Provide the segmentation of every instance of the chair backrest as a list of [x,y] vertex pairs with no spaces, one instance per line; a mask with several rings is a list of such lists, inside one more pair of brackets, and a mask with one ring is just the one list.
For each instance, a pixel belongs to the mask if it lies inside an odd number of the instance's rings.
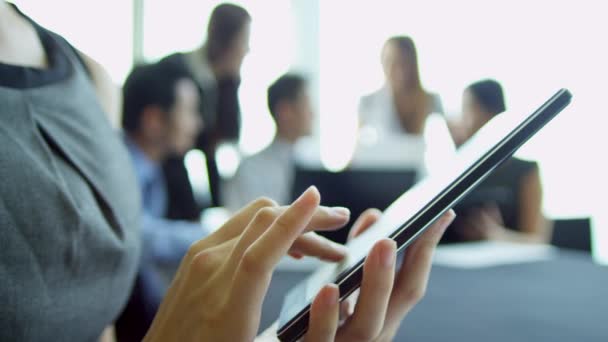
[[591,234],[591,222],[590,218],[573,218],[571,219],[556,219],[553,223],[553,233],[551,241],[552,245],[562,248],[583,251],[591,253],[592,249]]

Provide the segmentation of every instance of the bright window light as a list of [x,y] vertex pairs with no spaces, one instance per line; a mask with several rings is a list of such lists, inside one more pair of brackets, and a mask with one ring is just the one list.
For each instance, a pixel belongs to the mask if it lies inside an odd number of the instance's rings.
[[217,149],[216,154],[216,159],[218,167],[218,171],[220,175],[223,179],[228,179],[232,178],[235,174],[238,168],[240,161],[240,156],[237,148],[232,144],[225,143],[220,145]]
[[520,150],[518,156],[539,161],[544,184],[545,212],[552,217],[593,216],[595,223],[596,258],[608,261],[608,210],[604,198],[607,190],[608,158],[602,150],[608,143],[605,132],[608,122],[604,113],[608,74],[608,45],[603,44],[608,27],[605,20],[606,6],[604,2],[589,0],[574,2],[545,0],[505,2],[478,0],[444,1],[435,0],[358,2],[337,0],[320,2],[320,89],[321,136],[325,155],[340,155],[336,142],[343,137],[334,134],[343,127],[350,127],[357,116],[356,104],[360,96],[382,87],[383,77],[380,64],[380,51],[385,40],[392,35],[410,35],[416,42],[423,84],[428,90],[439,93],[450,116],[458,115],[462,91],[468,84],[483,78],[495,78],[504,85],[510,111],[531,111],[561,87],[569,88],[575,96],[572,105]]
[[188,177],[193,189],[193,193],[199,203],[208,203],[210,200],[210,189],[208,172],[205,153],[200,150],[194,149],[186,153],[184,160],[184,165],[187,171]]

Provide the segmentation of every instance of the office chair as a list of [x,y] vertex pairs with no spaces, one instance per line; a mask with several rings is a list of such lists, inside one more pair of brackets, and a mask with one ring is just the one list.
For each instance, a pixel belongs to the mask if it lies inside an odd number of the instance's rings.
[[573,218],[571,219],[557,219],[553,221],[553,233],[551,243],[553,245],[561,248],[575,250],[591,253],[592,248],[591,235],[591,218]]

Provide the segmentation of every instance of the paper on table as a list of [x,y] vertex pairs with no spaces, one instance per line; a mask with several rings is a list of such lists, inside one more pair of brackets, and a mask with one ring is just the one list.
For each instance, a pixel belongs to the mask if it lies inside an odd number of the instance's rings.
[[468,269],[490,267],[503,265],[516,264],[549,260],[555,257],[557,253],[557,249],[549,245],[536,245],[501,242],[484,241],[482,242],[473,242],[442,246],[439,246],[436,250],[433,263],[437,265],[459,268],[464,268]]

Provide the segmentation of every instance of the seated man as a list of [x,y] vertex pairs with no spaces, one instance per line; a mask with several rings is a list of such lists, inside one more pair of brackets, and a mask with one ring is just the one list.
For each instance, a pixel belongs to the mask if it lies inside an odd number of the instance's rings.
[[224,205],[231,210],[236,210],[257,197],[264,196],[275,199],[280,204],[289,203],[295,170],[293,159],[293,146],[299,138],[309,135],[311,130],[313,115],[311,103],[307,88],[306,81],[303,77],[293,74],[286,74],[274,82],[268,89],[268,106],[276,125],[276,135],[272,143],[264,150],[242,161],[235,175],[224,188]]
[[[142,224],[143,254],[134,296],[137,297],[137,304],[133,304],[135,297],[131,299],[129,308],[138,307],[136,316],[140,316],[142,322],[150,323],[164,294],[166,285],[158,271],[158,265],[169,269],[176,268],[192,243],[209,234],[198,222],[170,220],[165,218],[167,207],[167,191],[161,165],[172,154],[183,154],[191,148],[202,124],[199,112],[199,92],[194,82],[190,79],[186,70],[172,64],[164,63],[136,67],[127,78],[123,90],[123,110],[122,125],[124,132],[124,139],[136,172],[142,199]],[[142,326],[141,332],[148,326]]]
[[186,71],[175,66],[164,64],[157,64],[136,67],[127,78],[123,91],[123,114],[122,123],[125,134],[125,142],[133,162],[141,191],[143,210],[143,218],[144,244],[153,255],[154,260],[178,264],[192,242],[207,235],[199,223],[164,219],[167,205],[167,192],[161,167],[162,162],[173,153],[182,154],[188,151],[193,145],[196,135],[202,124],[198,110],[200,101],[198,89]]

